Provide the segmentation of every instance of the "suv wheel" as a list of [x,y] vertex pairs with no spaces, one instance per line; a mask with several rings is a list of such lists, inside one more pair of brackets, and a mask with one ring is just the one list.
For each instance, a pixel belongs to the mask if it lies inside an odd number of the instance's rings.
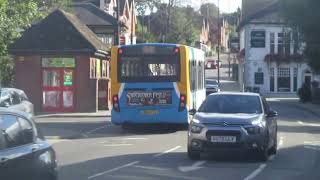
[[273,155],[277,153],[277,134],[275,138],[275,143],[274,144],[269,151],[269,153]]
[[266,141],[264,146],[263,149],[259,150],[258,153],[259,160],[263,161],[267,161],[269,158],[269,150],[268,148],[269,140],[270,139],[266,138]]
[[200,158],[200,153],[201,152],[197,151],[192,150],[189,146],[188,148],[188,157],[192,160],[199,160]]

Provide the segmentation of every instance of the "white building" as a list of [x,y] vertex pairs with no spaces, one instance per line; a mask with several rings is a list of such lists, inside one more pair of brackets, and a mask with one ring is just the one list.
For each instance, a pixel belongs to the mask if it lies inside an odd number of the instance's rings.
[[240,56],[239,81],[244,90],[258,91],[265,95],[291,95],[296,94],[296,92],[304,82],[313,80],[311,70],[308,66],[306,61],[302,54],[303,50],[303,44],[299,43],[299,39],[298,34],[288,27],[285,24],[280,14],[280,8],[277,0],[243,0],[241,22],[239,26],[240,40]]

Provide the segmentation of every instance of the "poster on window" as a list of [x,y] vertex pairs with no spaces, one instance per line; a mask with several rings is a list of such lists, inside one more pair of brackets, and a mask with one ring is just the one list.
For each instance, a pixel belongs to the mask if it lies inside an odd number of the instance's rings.
[[127,105],[132,106],[143,106],[162,105],[168,105],[172,104],[172,92],[170,91],[128,91],[127,94]]

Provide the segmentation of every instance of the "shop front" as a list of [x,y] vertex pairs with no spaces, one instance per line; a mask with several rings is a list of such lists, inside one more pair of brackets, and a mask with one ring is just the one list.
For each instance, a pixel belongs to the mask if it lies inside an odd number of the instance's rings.
[[56,10],[38,24],[36,28],[31,28],[25,32],[21,38],[16,41],[10,49],[11,54],[15,57],[15,87],[24,90],[33,104],[36,113],[43,112],[47,113],[66,112],[95,112],[99,110],[107,110],[110,104],[109,91],[110,87],[109,82],[109,49],[88,27],[81,23],[79,19],[73,15],[60,10]]
[[74,84],[75,68],[75,58],[42,58],[42,96],[43,94],[42,101],[42,109],[47,112],[73,112],[75,107],[74,100],[75,88]]

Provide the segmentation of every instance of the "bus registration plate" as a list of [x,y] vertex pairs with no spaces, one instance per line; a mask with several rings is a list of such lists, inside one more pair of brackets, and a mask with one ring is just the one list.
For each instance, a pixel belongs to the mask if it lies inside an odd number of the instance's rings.
[[144,110],[143,109],[142,114],[147,115],[154,115],[159,114],[159,110]]

